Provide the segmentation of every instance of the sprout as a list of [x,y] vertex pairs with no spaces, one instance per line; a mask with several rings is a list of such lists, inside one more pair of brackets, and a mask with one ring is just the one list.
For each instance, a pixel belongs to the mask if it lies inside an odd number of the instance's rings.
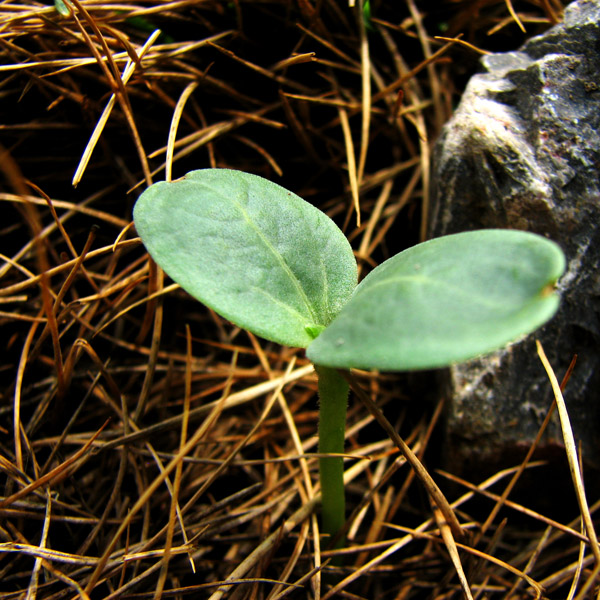
[[334,537],[344,524],[343,452],[348,385],[342,371],[353,368],[401,371],[444,367],[494,350],[533,331],[553,316],[560,302],[554,285],[564,271],[565,259],[558,245],[540,236],[515,230],[479,230],[433,239],[402,252],[381,264],[357,285],[357,266],[349,241],[329,217],[288,190],[258,176],[227,169],[206,169],[191,172],[178,181],[157,183],[143,192],[134,209],[135,225],[150,255],[183,289],[227,319],[261,337],[284,345],[306,348],[306,355],[316,366],[320,394],[319,453],[339,455],[320,457],[323,532]]

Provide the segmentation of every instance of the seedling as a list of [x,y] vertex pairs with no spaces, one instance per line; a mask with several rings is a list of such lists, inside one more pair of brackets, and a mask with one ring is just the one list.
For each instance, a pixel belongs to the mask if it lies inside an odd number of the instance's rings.
[[357,285],[357,263],[346,237],[329,217],[293,193],[261,177],[224,168],[192,171],[178,181],[157,183],[142,193],[134,209],[135,226],[150,255],[182,288],[231,322],[264,338],[288,346],[306,348],[306,355],[316,366],[320,399],[319,454],[338,454],[320,458],[323,533],[334,536],[344,524],[343,453],[348,384],[342,372],[352,368],[400,371],[445,367],[494,350],[536,329],[554,315],[560,301],[553,288],[564,270],[565,259],[558,245],[538,235],[514,230],[478,230],[430,240],[402,252],[379,265]]

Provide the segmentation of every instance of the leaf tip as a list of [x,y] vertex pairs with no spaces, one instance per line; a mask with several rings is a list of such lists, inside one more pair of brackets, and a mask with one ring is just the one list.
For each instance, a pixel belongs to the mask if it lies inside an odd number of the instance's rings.
[[553,280],[555,281],[550,282],[543,287],[540,293],[541,298],[546,298],[553,295],[557,292],[557,280]]

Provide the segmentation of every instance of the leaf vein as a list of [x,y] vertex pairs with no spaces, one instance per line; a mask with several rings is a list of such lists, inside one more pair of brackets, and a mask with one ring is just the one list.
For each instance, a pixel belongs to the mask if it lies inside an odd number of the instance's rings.
[[252,228],[268,250],[270,251],[291,281],[302,301],[305,305],[313,321],[317,322],[313,307],[301,283],[298,278],[289,266],[282,255],[273,245],[270,241],[252,220],[244,206],[234,198],[230,199],[238,208],[248,225]]

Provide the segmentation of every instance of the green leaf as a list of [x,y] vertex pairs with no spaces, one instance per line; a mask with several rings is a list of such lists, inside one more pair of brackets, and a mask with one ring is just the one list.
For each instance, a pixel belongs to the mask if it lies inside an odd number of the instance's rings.
[[447,236],[420,244],[393,257],[375,269],[359,284],[350,300],[332,323],[307,349],[307,356],[315,363],[338,368],[372,368],[386,370],[407,370],[442,367],[492,351],[532,331],[545,322],[556,312],[559,300],[552,287],[564,271],[565,259],[559,247],[545,238],[525,232],[504,230],[482,230]]
[[227,169],[207,169],[188,173],[184,178],[171,183],[161,182],[153,185],[140,196],[134,209],[134,219],[137,230],[150,255],[169,276],[193,296],[232,322],[266,339],[290,346],[305,347],[313,340],[315,332],[328,325],[348,299],[356,285],[357,269],[352,250],[344,235],[329,217],[299,197],[278,185],[255,175]]

